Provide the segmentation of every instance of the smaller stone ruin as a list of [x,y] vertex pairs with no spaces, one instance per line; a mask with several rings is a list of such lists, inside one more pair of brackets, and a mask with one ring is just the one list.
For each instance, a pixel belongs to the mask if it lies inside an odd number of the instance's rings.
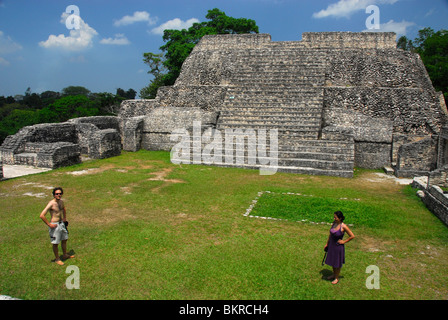
[[41,124],[24,127],[16,134],[7,137],[1,147],[2,165],[25,165],[43,168],[48,168],[52,169],[81,163],[81,156],[84,155],[93,159],[101,159],[119,155],[122,150],[119,123],[117,117],[110,116],[102,116],[98,117],[89,117],[72,119],[63,123]]

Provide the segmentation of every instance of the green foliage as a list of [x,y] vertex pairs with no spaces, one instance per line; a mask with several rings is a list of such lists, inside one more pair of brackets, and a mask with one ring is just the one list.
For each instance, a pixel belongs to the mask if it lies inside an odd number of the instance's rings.
[[9,135],[15,134],[19,130],[23,127],[27,126],[32,125],[39,122],[39,115],[38,111],[31,110],[13,109],[7,116],[1,120],[0,127],[0,141],[2,141]]
[[163,54],[155,54],[150,52],[148,53],[144,53],[144,60],[143,58],[144,63],[148,65],[151,69],[147,72],[155,77],[149,85],[145,87],[140,90],[140,97],[143,99],[152,99],[156,98],[157,90],[159,87],[164,85],[164,75],[167,70],[163,63],[164,63],[164,59]]
[[97,93],[91,93],[87,88],[76,86],[70,86],[62,90],[62,94],[54,91],[46,91],[40,94],[32,93],[30,87],[26,90],[25,95],[20,95],[20,100],[16,101],[13,97],[6,97],[0,96],[0,145],[6,137],[14,134],[23,127],[41,123],[46,123],[63,122],[72,118],[105,115],[113,115],[117,114],[121,103],[124,99],[135,99],[136,91],[132,89],[126,91],[118,87],[116,95],[107,92]]
[[70,95],[74,96],[79,95],[83,95],[87,97],[91,92],[87,88],[80,86],[71,86],[67,87],[62,90],[62,94],[65,96],[69,96]]
[[54,119],[58,122],[63,122],[69,120],[73,116],[78,117],[82,114],[86,114],[90,104],[91,104],[90,100],[84,95],[78,95],[76,96],[66,96],[61,98],[57,100],[52,104],[48,106],[49,112],[53,114],[55,118]]
[[429,75],[436,90],[444,92],[445,100],[448,101],[448,30],[440,30],[436,32],[431,28],[425,28],[420,30],[417,38],[412,41],[403,36],[398,40],[397,47],[406,50],[412,51],[417,53],[420,55]]
[[[227,16],[225,13],[216,8],[208,11],[206,17],[209,21],[193,24],[188,30],[184,29],[180,30],[164,30],[163,40],[167,43],[159,48],[164,52],[164,59],[162,59],[162,54],[144,53],[144,62],[149,65],[151,69],[149,73],[154,75],[153,83],[142,89],[141,93],[146,94],[150,97],[154,97],[158,87],[163,86],[173,85],[180,73],[182,65],[195,46],[204,35],[221,34],[233,34],[258,33],[259,29],[254,20],[243,18],[235,18]],[[167,73],[162,73],[161,66],[167,69]]]
[[353,224],[358,227],[361,226],[372,228],[384,227],[384,225],[387,221],[387,217],[391,214],[390,209],[386,210],[382,208],[376,207],[368,202],[357,199],[353,199],[328,197],[321,197],[313,195],[281,194],[283,193],[265,193],[259,199],[251,214],[257,216],[285,219],[291,221],[303,221],[317,223],[329,223],[333,221],[333,213],[338,210],[343,212],[347,219],[346,223]]

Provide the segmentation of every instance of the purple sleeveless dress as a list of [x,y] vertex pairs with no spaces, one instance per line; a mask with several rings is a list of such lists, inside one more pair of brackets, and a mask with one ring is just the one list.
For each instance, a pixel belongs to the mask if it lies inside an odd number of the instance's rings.
[[343,238],[344,234],[341,230],[341,225],[336,231],[332,227],[330,230],[330,235],[328,245],[328,249],[327,256],[325,262],[326,264],[331,266],[335,268],[341,268],[345,261],[345,249],[344,245],[339,244],[337,241]]

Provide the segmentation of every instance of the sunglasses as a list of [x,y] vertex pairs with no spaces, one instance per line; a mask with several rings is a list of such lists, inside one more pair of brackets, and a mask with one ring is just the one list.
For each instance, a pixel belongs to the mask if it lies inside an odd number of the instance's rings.
[[62,195],[62,193],[56,193],[53,195]]

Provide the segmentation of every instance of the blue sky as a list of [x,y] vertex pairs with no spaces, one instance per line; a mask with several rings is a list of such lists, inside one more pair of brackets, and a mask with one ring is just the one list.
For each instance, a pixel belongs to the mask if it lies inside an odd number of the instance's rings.
[[[421,28],[430,27],[435,30],[448,29],[448,0],[251,0],[127,0],[80,0],[0,0],[0,96],[23,94],[29,86],[32,92],[39,93],[50,90],[59,92],[69,85],[83,86],[94,92],[108,92],[115,93],[117,88],[127,90],[131,88],[139,92],[151,79],[146,66],[142,61],[143,52],[159,53],[159,47],[164,44],[162,37],[163,29],[188,28],[193,22],[204,21],[209,9],[218,8],[230,16],[237,18],[243,17],[255,20],[261,33],[270,33],[273,41],[300,40],[302,32],[337,31],[359,32],[367,30],[366,21],[373,12],[365,13],[368,5],[376,5],[379,10],[380,31],[393,31],[414,40]],[[69,14],[78,13],[70,9],[71,4],[79,9],[78,20],[68,19]]]

